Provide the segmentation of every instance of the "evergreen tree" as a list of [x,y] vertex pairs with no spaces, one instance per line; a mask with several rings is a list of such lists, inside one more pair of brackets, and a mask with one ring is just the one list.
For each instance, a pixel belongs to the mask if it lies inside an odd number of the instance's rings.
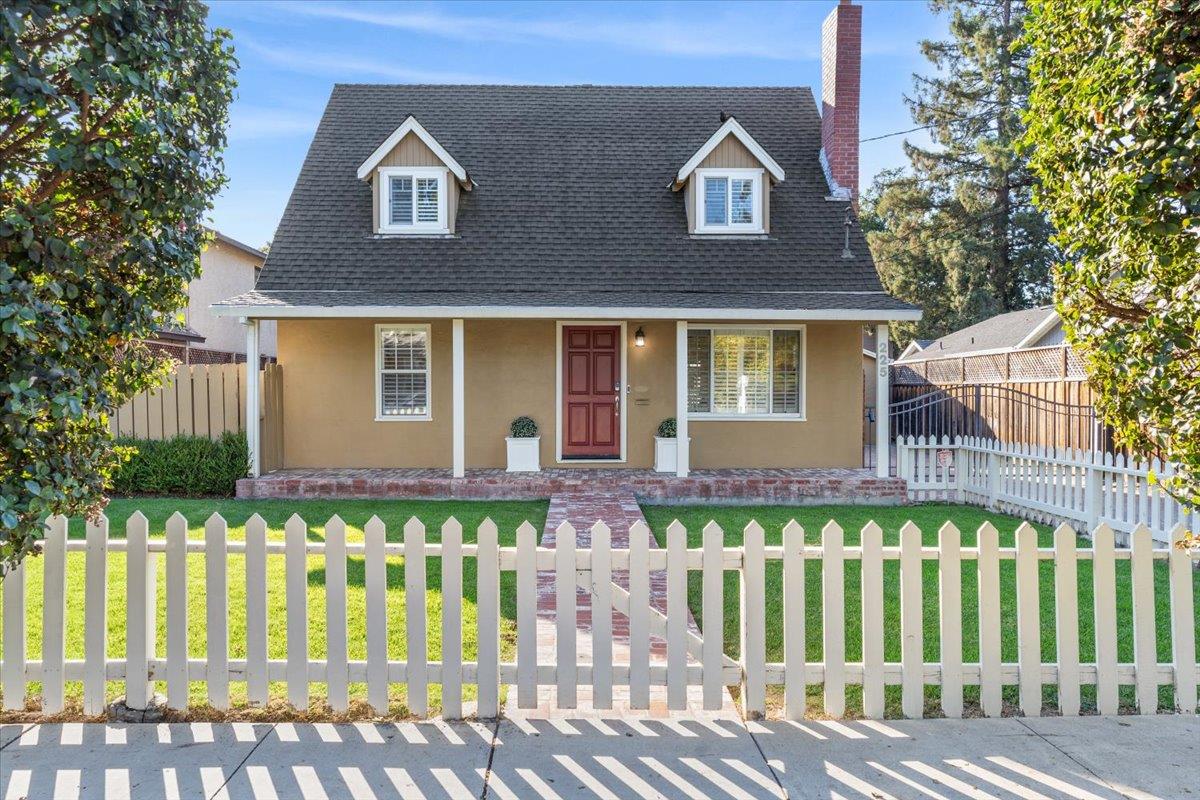
[[1019,143],[1024,130],[1022,116],[1029,94],[1028,48],[1019,42],[1026,13],[1024,0],[930,0],[934,12],[949,15],[949,40],[922,42],[922,51],[935,70],[931,76],[915,75],[913,93],[905,98],[916,125],[928,130],[934,146],[927,148],[905,141],[909,169],[882,173],[864,197],[863,212],[871,246],[885,286],[897,296],[925,307],[926,316],[920,323],[899,327],[899,336],[936,337],[993,315],[1047,302],[1050,268],[1057,257],[1045,216],[1031,204],[1032,180]]

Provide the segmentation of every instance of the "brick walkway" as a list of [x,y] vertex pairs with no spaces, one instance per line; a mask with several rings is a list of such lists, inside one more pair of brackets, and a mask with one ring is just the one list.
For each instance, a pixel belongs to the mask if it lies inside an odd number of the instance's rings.
[[[576,529],[576,546],[582,549],[591,547],[591,524],[601,519],[610,527],[612,549],[629,548],[630,528],[635,522],[646,522],[634,493],[626,490],[609,489],[596,491],[571,491],[553,495],[550,501],[541,546],[552,549],[556,544],[556,531],[563,522],[569,522]],[[538,572],[537,638],[539,663],[553,663],[556,658],[556,620],[555,573],[548,571]],[[725,716],[737,713],[729,693],[725,691],[723,708],[718,712],[703,711],[702,686],[688,686],[688,711],[668,712],[666,705],[666,686],[650,686],[650,713],[654,716],[668,716],[675,713],[692,715]],[[577,588],[577,650],[579,660],[586,663],[592,660],[592,639],[590,633],[592,611],[590,594],[582,588]],[[539,707],[535,716],[578,715],[592,712],[591,686],[578,686],[578,710],[559,710],[555,705],[555,686],[541,686],[539,690]],[[613,609],[612,614],[613,664],[627,664],[629,660],[629,617]],[[654,570],[649,573],[650,605],[663,614],[667,613],[666,571]],[[630,709],[628,687],[613,686],[613,710],[620,714],[637,713]],[[666,662],[666,641],[652,635],[650,639],[650,659],[652,664]],[[628,572],[613,570],[612,577],[616,585],[628,590]],[[698,635],[699,630],[689,610],[688,627]],[[515,711],[515,692],[509,692],[510,711]],[[657,540],[650,534],[649,547],[658,548]]]

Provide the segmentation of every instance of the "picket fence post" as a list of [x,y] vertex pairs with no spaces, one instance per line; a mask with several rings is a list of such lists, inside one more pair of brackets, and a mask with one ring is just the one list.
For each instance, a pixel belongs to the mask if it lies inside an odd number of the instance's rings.
[[992,443],[991,447],[987,454],[988,498],[987,507],[993,511],[998,508],[1002,477],[1002,459],[1000,442],[996,441]]
[[288,701],[295,708],[302,711],[308,708],[308,628],[307,605],[307,565],[306,542],[308,529],[304,520],[294,513],[285,523],[285,583],[286,611],[286,677]]
[[428,710],[427,662],[428,658],[427,633],[425,526],[414,515],[404,524],[404,565],[407,651],[406,660],[407,684],[407,703],[410,711],[417,716],[424,717]]
[[605,523],[598,521],[592,526],[591,543],[591,610],[593,681],[593,708],[611,709],[613,704],[612,584],[611,567],[611,531]]
[[387,714],[389,709],[389,691],[387,640],[387,569],[385,545],[386,539],[386,526],[377,515],[373,515],[364,528],[364,576],[366,599],[367,701],[376,714]]
[[[105,708],[107,640],[107,579],[108,569],[107,560],[109,521],[103,513],[94,521],[86,521],[85,594],[85,662],[83,710],[85,715],[94,716],[103,713]],[[10,696],[6,690],[6,700]]]
[[536,529],[526,520],[517,530],[517,674],[518,709],[536,708],[538,704],[536,610],[537,606]]
[[843,716],[845,709],[845,606],[844,531],[838,524],[832,520],[822,529],[822,579],[823,659],[825,667],[824,690],[824,708],[827,715],[835,717]]
[[884,676],[884,637],[883,566],[883,534],[879,525],[872,521],[861,529],[860,539],[862,548],[861,573],[862,652],[863,670],[863,714],[869,719],[882,719],[885,711]]
[[743,568],[741,572],[740,622],[742,667],[743,675],[742,692],[744,712],[748,718],[762,717],[766,710],[766,666],[765,634],[766,620],[765,589],[765,534],[761,525],[753,520],[744,529]]
[[1171,537],[1169,563],[1172,656],[1176,707],[1180,712],[1193,714],[1197,712],[1196,630],[1194,620],[1193,571],[1192,556],[1178,545],[1187,534],[1187,529],[1180,523],[1173,529]]
[[672,710],[684,710],[687,705],[687,688],[685,680],[687,663],[686,634],[687,597],[686,590],[687,579],[686,570],[686,529],[676,518],[667,528],[667,573],[666,577],[667,607],[667,709]]
[[0,686],[4,693],[3,710],[23,710],[25,702],[26,636],[25,605],[25,565],[23,561],[4,575],[3,587],[4,610],[3,614],[4,652],[3,668],[0,672]]
[[[267,554],[266,546],[267,528],[265,519],[258,514],[254,514],[245,523],[246,551],[245,567],[246,597],[247,701],[253,705],[265,705],[269,702],[268,659]],[[182,645],[185,655],[184,660],[186,664],[186,640]],[[181,602],[186,606],[186,593]],[[186,553],[183,557],[186,564]],[[182,691],[186,694],[186,686]]]
[[500,572],[497,525],[488,517],[479,525],[477,547],[477,714],[481,719],[491,719],[499,716],[500,613]]
[[456,518],[450,516],[442,526],[441,591],[442,598],[441,643],[442,718],[459,719],[462,715],[462,527]]
[[43,551],[44,570],[43,585],[43,602],[42,709],[44,714],[55,714],[63,711],[64,703],[66,561],[67,518],[56,514],[47,520],[47,531]]
[[155,582],[154,563],[148,551],[149,521],[141,511],[135,511],[126,521],[126,706],[132,709],[146,709],[153,692],[153,685],[149,680],[149,659],[153,657],[156,627],[155,622]]
[[325,525],[325,559],[327,684],[328,702],[333,713],[344,713],[349,707],[348,681],[347,578],[346,539],[345,523],[336,513]]
[[803,718],[806,710],[807,665],[806,660],[806,628],[804,528],[793,518],[783,528],[783,597],[784,611],[785,719],[798,720]]

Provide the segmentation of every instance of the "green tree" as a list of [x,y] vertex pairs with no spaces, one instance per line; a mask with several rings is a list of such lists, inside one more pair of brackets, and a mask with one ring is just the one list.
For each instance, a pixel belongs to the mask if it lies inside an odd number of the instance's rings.
[[1025,41],[1033,51],[1027,142],[1032,149],[1031,168],[1042,180],[1035,199],[1049,214],[1070,260],[1056,271],[1056,301],[1070,342],[1085,360],[1090,381],[1098,393],[1097,405],[1122,442],[1144,456],[1161,455],[1179,468],[1167,488],[1190,505],[1200,504],[1200,3],[1195,0],[1035,0]]
[[916,126],[929,132],[933,145],[927,148],[905,141],[908,169],[879,175],[863,209],[878,228],[868,237],[885,286],[894,294],[924,307],[927,315],[920,323],[898,326],[899,336],[936,337],[998,313],[1039,305],[1049,299],[1049,272],[1056,255],[1046,218],[1031,203],[1032,180],[1017,143],[1024,130],[1022,115],[1028,95],[1028,49],[1019,43],[1026,8],[1022,0],[931,0],[932,10],[949,16],[949,39],[922,42],[921,49],[933,68],[931,75],[914,75],[913,93],[905,98]]
[[206,6],[192,0],[6,0],[0,12],[0,364],[0,567],[14,565],[35,547],[46,514],[96,514],[105,504],[104,490],[122,456],[108,432],[108,415],[128,397],[159,382],[167,366],[138,340],[152,333],[159,319],[186,304],[186,283],[199,273],[199,255],[207,236],[201,220],[225,180],[221,156],[236,64],[225,32],[208,30]]

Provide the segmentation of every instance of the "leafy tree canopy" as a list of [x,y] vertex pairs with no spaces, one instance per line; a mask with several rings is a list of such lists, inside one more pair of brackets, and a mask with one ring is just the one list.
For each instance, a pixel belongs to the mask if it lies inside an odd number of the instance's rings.
[[43,517],[50,513],[93,514],[103,508],[105,487],[121,457],[108,431],[108,415],[127,398],[158,383],[167,365],[138,340],[153,333],[160,319],[186,304],[186,284],[199,273],[199,255],[207,237],[201,219],[225,180],[221,156],[236,63],[225,32],[208,30],[206,6],[192,0],[6,0],[0,8],[0,364],[0,565],[13,565],[34,548]]
[[931,0],[931,9],[948,16],[949,39],[923,42],[921,49],[933,68],[931,75],[915,75],[913,91],[906,99],[915,124],[930,132],[931,148],[905,142],[908,169],[881,173],[863,199],[863,222],[882,280],[890,292],[925,308],[923,321],[896,326],[899,337],[933,338],[997,314],[1039,304],[1049,299],[1049,271],[1056,255],[1046,218],[1031,203],[1032,178],[1017,143],[1024,129],[1021,117],[1028,94],[1028,49],[1018,43],[1026,11],[1023,0]]
[[1168,488],[1190,504],[1200,503],[1200,3],[1195,0],[1034,0],[1026,40],[1034,53],[1031,65],[1033,88],[1027,120],[1032,169],[1042,181],[1035,200],[1048,212],[1069,259],[1056,272],[1056,301],[1070,342],[1085,359],[1089,378],[1098,392],[1097,404],[1122,441],[1143,455],[1160,454],[1181,469]]

